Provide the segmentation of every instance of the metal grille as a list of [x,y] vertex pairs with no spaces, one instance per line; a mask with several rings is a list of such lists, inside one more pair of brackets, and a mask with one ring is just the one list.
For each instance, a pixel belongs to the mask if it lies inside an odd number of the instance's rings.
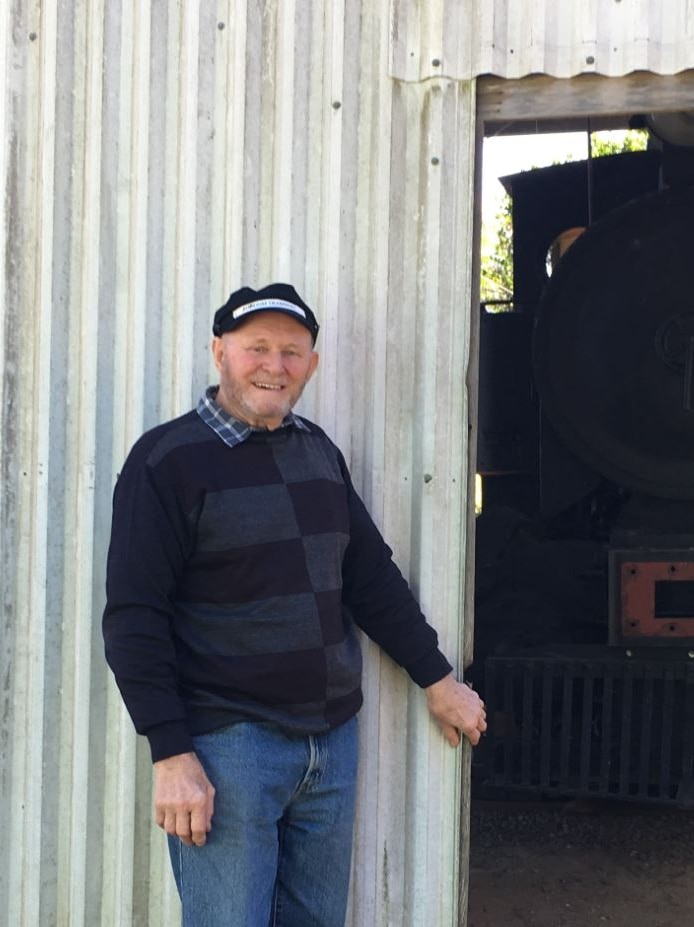
[[630,656],[613,651],[581,655],[530,655],[489,658],[486,663],[486,699],[490,725],[485,747],[485,784],[510,789],[571,796],[594,796],[685,805],[694,805],[694,663],[685,652],[671,656]]

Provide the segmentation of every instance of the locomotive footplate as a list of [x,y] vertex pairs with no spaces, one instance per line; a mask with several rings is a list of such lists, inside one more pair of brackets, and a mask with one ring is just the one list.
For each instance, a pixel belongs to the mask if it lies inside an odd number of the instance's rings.
[[694,806],[694,651],[658,648],[631,650],[605,646],[571,647],[490,657],[485,661],[485,695],[489,727],[480,757],[482,786],[505,792],[523,792],[538,795],[601,797],[686,806]]
[[685,646],[694,646],[694,549],[613,549],[608,553],[609,573],[609,643],[613,645],[671,645],[675,643]]

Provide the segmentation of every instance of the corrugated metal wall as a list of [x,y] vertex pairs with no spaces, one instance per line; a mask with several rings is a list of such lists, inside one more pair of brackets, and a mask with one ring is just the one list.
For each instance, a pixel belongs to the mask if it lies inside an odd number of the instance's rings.
[[[454,259],[468,247],[471,197],[472,86],[445,80],[409,85],[389,79],[389,4],[381,3],[134,2],[16,0],[2,5],[3,173],[2,231],[8,279],[3,302],[2,689],[3,807],[11,832],[0,850],[0,924],[174,924],[176,907],[162,836],[151,824],[148,750],[136,740],[103,664],[99,626],[112,484],[128,447],[144,428],[190,407],[207,382],[210,315],[231,287],[291,278],[322,319],[322,371],[304,407],[336,436],[351,460],[356,480],[442,630],[448,651],[456,657],[464,524],[464,383],[469,267]],[[353,912],[353,923],[454,923],[461,761],[429,728],[421,695],[413,698],[401,673],[371,653],[363,727],[365,749]]]
[[[640,69],[665,76],[691,67],[694,60],[694,0],[516,0],[441,0],[429,4],[410,0],[393,0],[393,32],[392,66],[394,75],[407,80],[423,79],[435,73],[463,79],[489,74],[515,79],[534,73],[566,78],[586,72],[618,77]],[[432,67],[432,58],[441,62]]]
[[[51,0],[8,0],[0,5],[0,178],[0,242],[6,273],[0,300],[2,395],[0,531],[3,607],[0,628],[0,793],[7,836],[0,848],[0,925],[171,925],[178,911],[161,835],[151,824],[147,747],[137,742],[103,663],[99,625],[112,484],[127,449],[143,429],[190,407],[207,381],[210,314],[233,286],[290,278],[313,305],[322,321],[320,377],[302,408],[335,435],[351,462],[356,481],[455,659],[459,656],[465,534],[467,430],[465,392],[470,303],[475,71],[552,68],[553,54],[580,71],[587,43],[597,42],[606,3],[571,3],[572,16],[560,21],[553,3],[504,4],[370,0]],[[429,726],[422,698],[390,664],[369,647],[352,925],[453,925],[457,922],[463,762]],[[625,61],[667,72],[692,63],[688,5],[623,1]],[[660,50],[658,61],[643,53],[643,28]],[[544,22],[547,45],[528,26]]]

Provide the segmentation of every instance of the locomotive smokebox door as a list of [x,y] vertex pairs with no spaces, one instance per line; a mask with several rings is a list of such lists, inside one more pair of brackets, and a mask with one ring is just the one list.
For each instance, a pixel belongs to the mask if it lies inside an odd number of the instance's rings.
[[668,191],[636,201],[612,212],[582,235],[561,260],[548,285],[537,312],[533,345],[535,378],[545,414],[569,447],[583,460],[617,485],[655,497],[673,500],[694,500],[694,189]]
[[609,643],[613,645],[668,645],[694,645],[694,549],[656,550],[614,549],[609,552],[609,579],[610,593],[609,616]]

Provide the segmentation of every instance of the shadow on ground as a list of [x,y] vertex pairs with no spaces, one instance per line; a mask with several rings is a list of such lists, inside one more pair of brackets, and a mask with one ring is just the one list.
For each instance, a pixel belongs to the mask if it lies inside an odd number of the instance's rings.
[[468,927],[602,927],[694,927],[694,812],[606,802],[495,802],[476,800],[472,805]]

